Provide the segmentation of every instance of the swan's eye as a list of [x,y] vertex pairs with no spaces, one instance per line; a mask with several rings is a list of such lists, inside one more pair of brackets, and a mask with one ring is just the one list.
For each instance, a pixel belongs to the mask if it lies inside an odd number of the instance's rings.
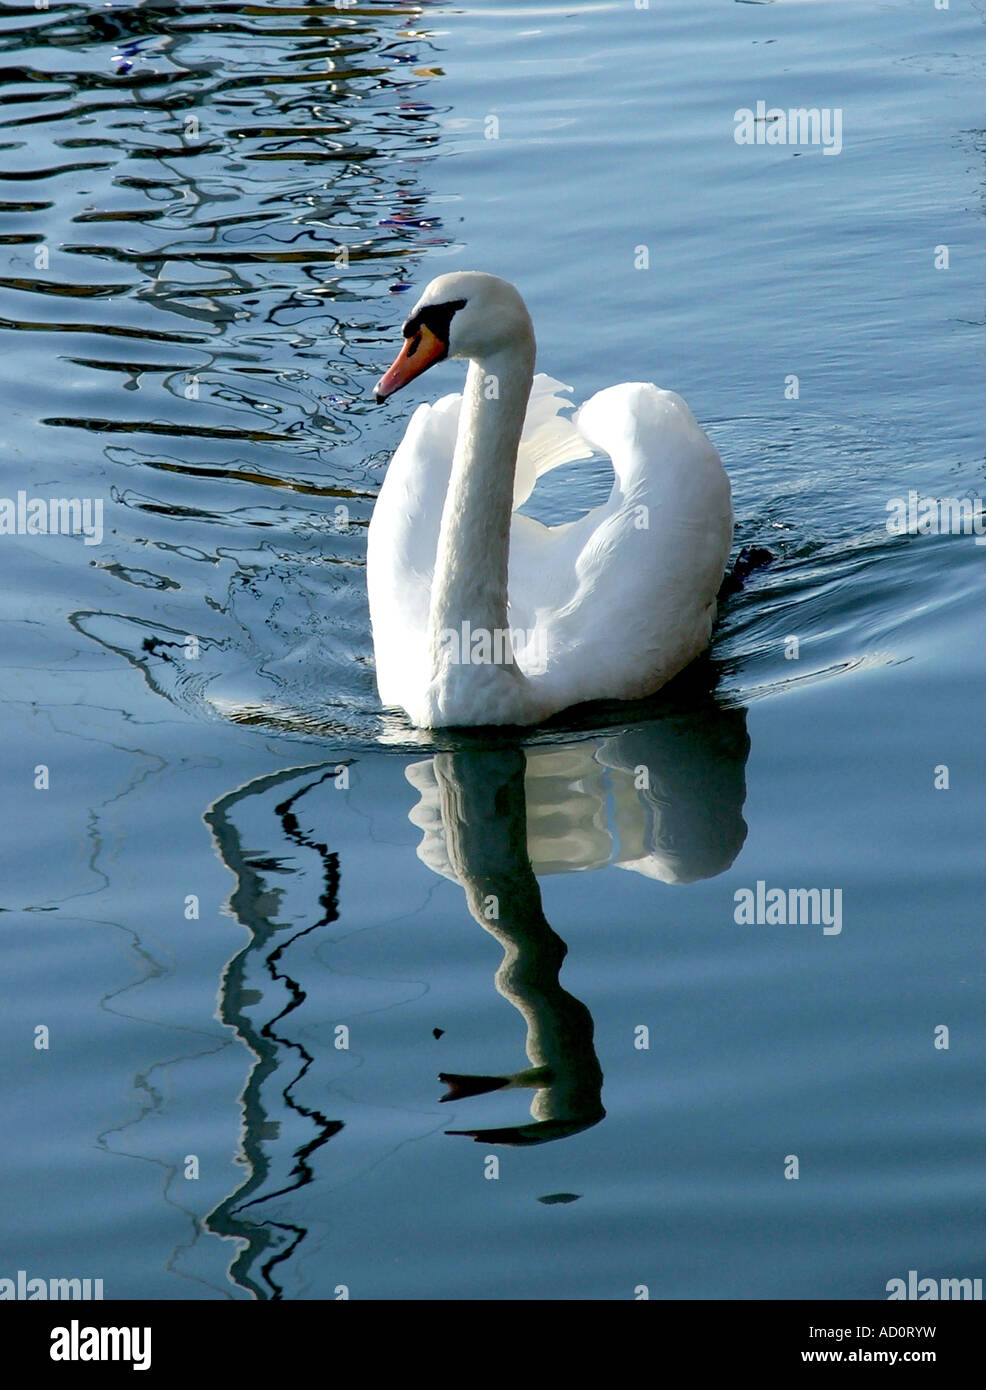
[[467,300],[457,300],[435,305],[427,305],[407,320],[403,327],[403,336],[407,339],[411,339],[420,334],[422,328],[428,329],[436,338],[447,346],[449,338],[451,321],[454,314],[466,304]]

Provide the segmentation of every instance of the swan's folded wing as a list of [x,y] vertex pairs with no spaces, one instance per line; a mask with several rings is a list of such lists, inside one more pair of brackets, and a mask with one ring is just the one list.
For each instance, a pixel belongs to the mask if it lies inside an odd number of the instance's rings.
[[432,404],[418,406],[388,467],[370,522],[367,545],[367,586],[374,643],[378,687],[383,704],[399,704],[398,692],[407,687],[407,671],[423,661],[430,595],[442,509],[448,486],[462,395],[451,394]]
[[514,510],[523,505],[530,495],[539,476],[563,464],[591,457],[593,449],[569,417],[560,413],[574,403],[563,394],[571,392],[572,388],[542,373],[534,377],[519,448],[514,490]]
[[[545,691],[567,703],[603,698],[635,698],[660,687],[707,645],[716,609],[716,596],[733,535],[729,482],[717,452],[680,396],[648,384],[624,384],[596,393],[577,414],[574,424],[590,445],[611,458],[615,477],[609,500],[566,528],[544,528],[542,537],[527,526],[515,549],[523,558],[523,573],[514,570],[512,549],[511,600],[520,612],[535,613],[537,630],[533,648],[546,654]],[[550,585],[538,575],[550,574]]]

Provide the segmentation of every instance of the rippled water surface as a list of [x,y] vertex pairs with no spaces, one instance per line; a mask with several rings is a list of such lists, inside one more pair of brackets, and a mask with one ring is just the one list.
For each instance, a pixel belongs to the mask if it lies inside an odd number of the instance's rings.
[[[0,186],[3,499],[77,497],[102,504],[102,537],[1,533],[4,721],[3,1069],[4,1173],[0,1276],[102,1277],[107,1297],[530,1299],[883,1297],[894,1276],[984,1277],[983,600],[985,549],[966,536],[888,536],[889,498],[983,496],[986,5],[977,0],[658,3],[96,4],[0,9]],[[571,710],[531,734],[420,735],[376,699],[364,573],[366,527],[387,461],[416,402],[457,388],[461,367],[447,362],[382,409],[369,395],[426,280],[449,269],[486,268],[519,283],[538,329],[539,365],[585,396],[612,381],[651,379],[684,395],[722,453],[733,484],[739,544],[766,545],[776,558],[726,602],[711,653],[646,704]],[[735,144],[733,112],[757,104],[842,111],[843,149]],[[840,890],[841,927],[736,924],[733,895],[757,885]],[[559,473],[535,504],[554,521],[606,494],[604,466]]]

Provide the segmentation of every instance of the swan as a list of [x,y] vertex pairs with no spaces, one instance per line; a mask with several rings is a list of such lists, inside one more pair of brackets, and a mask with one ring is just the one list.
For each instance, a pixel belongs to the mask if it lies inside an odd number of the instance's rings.
[[[400,706],[419,728],[534,724],[571,705],[598,699],[632,700],[654,692],[708,646],[733,530],[730,484],[718,453],[680,396],[643,382],[611,386],[594,394],[571,419],[564,413],[568,388],[545,374],[534,375],[535,337],[529,313],[515,285],[482,272],[453,272],[431,280],[403,327],[404,347],[374,388],[378,404],[446,357],[469,359],[464,391],[418,407],[391,461],[374,507],[368,533],[367,585],[380,699],[385,706]],[[519,511],[542,473],[601,453],[610,456],[615,477],[609,499],[576,521],[549,527]]]

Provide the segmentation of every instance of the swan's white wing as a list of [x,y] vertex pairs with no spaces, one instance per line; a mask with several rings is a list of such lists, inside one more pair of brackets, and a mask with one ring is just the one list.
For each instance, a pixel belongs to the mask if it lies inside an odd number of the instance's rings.
[[563,464],[591,457],[593,449],[569,417],[559,412],[573,404],[562,393],[569,393],[573,389],[543,373],[534,377],[518,453],[513,506],[515,511],[527,501],[539,476]]
[[680,670],[707,645],[716,611],[716,596],[731,544],[733,519],[729,483],[717,452],[680,397],[649,384],[624,384],[596,393],[578,413],[574,424],[588,443],[611,457],[616,478],[608,501],[573,524],[549,528],[524,517],[515,517],[511,537],[510,578],[511,623],[531,631],[530,660],[522,649],[519,661],[556,708],[597,698],[636,698],[652,691]]
[[435,561],[442,508],[447,490],[458,423],[461,395],[448,395],[432,405],[422,404],[415,412],[390,463],[370,520],[367,545],[367,586],[375,654],[378,689],[384,705],[402,705],[406,690],[421,687],[431,582]]
[[[384,705],[406,704],[407,691],[423,689],[428,674],[424,670],[429,602],[442,510],[449,482],[462,394],[451,394],[430,405],[418,406],[390,463],[368,527],[367,582],[379,691]],[[572,390],[543,373],[534,378],[518,454],[514,506],[523,505],[539,476],[561,464],[589,456],[592,451],[585,438],[560,411],[572,403],[559,393]]]

